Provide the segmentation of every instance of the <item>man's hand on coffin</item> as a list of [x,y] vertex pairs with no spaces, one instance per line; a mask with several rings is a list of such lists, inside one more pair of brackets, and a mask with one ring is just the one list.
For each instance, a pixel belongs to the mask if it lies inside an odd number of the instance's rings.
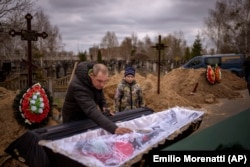
[[121,135],[126,133],[130,133],[133,131],[131,129],[122,127],[118,127],[115,131],[115,134]]

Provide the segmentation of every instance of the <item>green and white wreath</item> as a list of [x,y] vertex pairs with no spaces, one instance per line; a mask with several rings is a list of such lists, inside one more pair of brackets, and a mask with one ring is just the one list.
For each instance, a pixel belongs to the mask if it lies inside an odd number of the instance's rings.
[[48,119],[51,114],[53,102],[52,98],[47,90],[40,85],[40,83],[36,83],[30,87],[21,91],[16,97],[14,101],[13,107],[14,109],[14,114],[18,122],[28,128],[31,129],[42,127],[48,123]]

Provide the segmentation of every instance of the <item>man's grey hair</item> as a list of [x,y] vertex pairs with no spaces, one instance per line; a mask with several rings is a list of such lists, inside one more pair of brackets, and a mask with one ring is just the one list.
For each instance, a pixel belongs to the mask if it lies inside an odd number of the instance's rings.
[[93,74],[96,75],[100,72],[103,74],[104,74],[108,75],[109,73],[108,72],[108,68],[103,64],[97,63],[99,64],[95,64],[93,67]]

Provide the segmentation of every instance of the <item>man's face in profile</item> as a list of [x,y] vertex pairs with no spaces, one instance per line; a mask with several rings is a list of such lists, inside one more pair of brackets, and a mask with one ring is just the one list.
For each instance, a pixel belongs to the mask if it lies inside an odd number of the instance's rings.
[[98,73],[96,74],[98,75],[94,75],[93,72],[90,76],[90,77],[92,81],[93,86],[97,89],[99,90],[103,89],[105,85],[108,81],[109,77],[108,78],[108,74],[105,74],[101,72],[100,72]]

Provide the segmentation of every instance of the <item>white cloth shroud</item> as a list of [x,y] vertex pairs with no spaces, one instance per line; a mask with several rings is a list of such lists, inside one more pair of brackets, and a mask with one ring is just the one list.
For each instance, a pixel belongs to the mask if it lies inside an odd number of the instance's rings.
[[65,156],[86,166],[101,166],[105,167],[112,166],[122,166],[134,158],[138,155],[142,154],[166,139],[171,135],[182,128],[191,125],[191,123],[202,119],[204,112],[180,107],[175,107],[160,112],[156,112],[150,115],[143,116],[129,121],[120,122],[116,123],[118,126],[131,128],[135,132],[122,135],[113,135],[100,128],[65,138],[53,141],[43,140],[39,142],[39,144]]

